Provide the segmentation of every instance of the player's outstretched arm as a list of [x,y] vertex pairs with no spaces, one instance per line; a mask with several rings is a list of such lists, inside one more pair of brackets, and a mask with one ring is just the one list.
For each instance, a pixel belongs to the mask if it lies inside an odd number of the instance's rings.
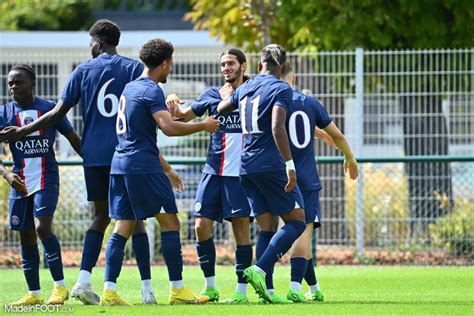
[[[3,163],[1,155],[0,158],[0,174],[9,184],[12,187],[17,191],[22,192],[26,192],[26,187],[23,181],[19,175],[12,172],[7,171],[4,166]],[[3,151],[3,146],[4,145],[0,144],[0,151]]]
[[175,121],[171,118],[171,114],[167,111],[159,111],[152,114],[156,122],[165,135],[170,136],[182,136],[192,134],[200,131],[215,132],[219,127],[220,121],[211,116],[206,118],[204,121],[196,123],[187,123]]
[[285,191],[289,192],[293,190],[297,183],[295,168],[291,153],[287,134],[286,125],[286,110],[282,107],[278,106],[274,106],[272,110],[272,132],[275,143],[283,158],[286,163],[286,167],[288,179],[288,181],[285,187]]
[[182,104],[186,103],[180,99],[176,94],[171,94],[167,96],[166,100],[166,104],[171,114],[173,119],[183,120],[181,121],[187,122],[197,117],[197,115],[195,114],[190,106],[185,109],[184,111],[179,108],[180,103],[181,104]]
[[78,155],[82,157],[81,140],[80,136],[73,130],[65,135],[64,135],[67,140],[68,140],[71,146],[75,151]]
[[164,172],[167,176],[171,183],[174,191],[177,192],[183,192],[185,188],[185,183],[182,178],[171,166],[160,153],[159,155],[160,163],[162,167]]
[[325,132],[325,131],[320,129],[316,127],[315,130],[315,137],[321,139],[326,143],[332,147],[337,149],[337,147],[330,135]]
[[0,133],[0,141],[14,142],[23,137],[39,130],[45,128],[52,126],[56,123],[66,115],[69,109],[69,107],[60,100],[52,110],[43,115],[38,119],[30,124],[23,127],[10,126],[3,129]]
[[351,179],[355,180],[358,176],[358,165],[350,147],[350,146],[345,137],[335,124],[332,122],[323,130],[328,133],[334,141],[336,145],[343,153],[345,157],[344,167],[344,171],[349,173]]

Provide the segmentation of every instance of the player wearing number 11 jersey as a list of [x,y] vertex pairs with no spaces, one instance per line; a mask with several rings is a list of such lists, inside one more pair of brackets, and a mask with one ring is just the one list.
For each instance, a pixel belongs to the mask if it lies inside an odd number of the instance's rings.
[[241,125],[244,141],[240,173],[242,186],[246,194],[253,213],[261,230],[265,231],[272,222],[273,215],[281,216],[285,222],[284,226],[276,232],[273,237],[265,242],[265,247],[259,247],[261,235],[257,243],[257,248],[262,248],[261,252],[257,251],[257,261],[255,266],[248,268],[244,271],[244,276],[253,287],[261,298],[270,303],[278,303],[273,293],[268,293],[265,281],[265,275],[271,275],[276,261],[290,248],[293,243],[305,230],[303,200],[300,190],[296,185],[296,173],[290,150],[286,128],[286,115],[290,111],[293,93],[290,86],[279,79],[284,71],[286,59],[286,50],[279,45],[272,44],[265,47],[262,51],[259,64],[260,74],[238,88],[230,98],[219,103],[217,111],[221,114],[227,113],[238,107],[240,111]]
[[[79,279],[72,290],[72,296],[87,304],[99,304],[99,297],[91,289],[91,273],[100,253],[105,230],[110,222],[108,200],[108,192],[111,161],[117,144],[117,138],[115,128],[119,98],[126,84],[134,80],[140,76],[144,68],[142,64],[137,61],[118,55],[117,50],[121,33],[117,24],[109,20],[98,20],[89,30],[91,38],[90,44],[92,59],[77,66],[67,83],[55,108],[25,128],[27,134],[44,127],[51,126],[61,118],[65,116],[69,109],[80,102],[83,124],[82,147],[84,170],[88,200],[94,202],[95,217],[85,236]],[[156,303],[151,285],[149,244],[144,225],[140,220],[133,235],[133,246],[142,280],[142,293],[143,303]]]

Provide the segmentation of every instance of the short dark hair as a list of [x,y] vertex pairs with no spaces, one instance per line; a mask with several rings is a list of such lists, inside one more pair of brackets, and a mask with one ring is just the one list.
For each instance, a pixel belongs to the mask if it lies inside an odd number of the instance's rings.
[[233,55],[237,57],[238,62],[241,64],[246,62],[246,57],[243,51],[237,48],[230,48],[221,53],[221,57],[227,54]]
[[35,71],[31,65],[27,64],[17,64],[11,67],[10,72],[13,71],[22,71],[26,73],[30,78],[33,81],[37,80],[36,79],[36,75]]
[[283,66],[286,61],[286,51],[281,45],[275,44],[270,44],[266,46],[265,46],[261,52],[261,62],[273,66]]
[[289,74],[294,72],[293,70],[292,63],[291,65],[290,61],[287,61],[283,64],[285,65],[285,69],[283,73],[282,74],[283,77],[285,77],[289,75]]
[[118,46],[121,34],[119,27],[116,23],[110,20],[106,19],[100,19],[93,24],[89,30],[90,37],[96,37],[101,39],[110,45]]
[[160,65],[162,62],[171,58],[174,51],[173,45],[169,42],[162,39],[152,39],[145,43],[141,49],[139,55],[140,58],[146,66],[150,69],[152,69]]

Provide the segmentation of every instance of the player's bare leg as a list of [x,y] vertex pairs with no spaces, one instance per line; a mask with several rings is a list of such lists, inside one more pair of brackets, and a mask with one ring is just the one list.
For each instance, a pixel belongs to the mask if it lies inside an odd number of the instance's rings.
[[195,222],[195,231],[197,240],[196,247],[199,262],[205,278],[205,285],[200,294],[209,297],[210,302],[219,300],[219,294],[216,288],[215,265],[215,248],[212,236],[213,225],[214,221],[205,217],[196,217]]
[[177,214],[169,213],[160,213],[155,216],[159,223],[161,228],[161,237],[162,253],[168,269],[170,283],[169,304],[196,304],[208,302],[208,297],[205,297],[194,294],[188,289],[184,287],[182,276],[183,265],[181,249],[180,234],[179,235],[180,223]]

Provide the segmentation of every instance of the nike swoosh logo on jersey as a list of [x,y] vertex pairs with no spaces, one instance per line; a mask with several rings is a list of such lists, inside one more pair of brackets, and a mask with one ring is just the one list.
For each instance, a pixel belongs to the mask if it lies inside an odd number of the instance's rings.
[[38,212],[42,210],[47,208],[47,206],[43,206],[45,207],[36,208],[36,212]]
[[242,211],[242,209],[238,209],[236,210],[231,210],[231,213],[234,214],[238,212]]

